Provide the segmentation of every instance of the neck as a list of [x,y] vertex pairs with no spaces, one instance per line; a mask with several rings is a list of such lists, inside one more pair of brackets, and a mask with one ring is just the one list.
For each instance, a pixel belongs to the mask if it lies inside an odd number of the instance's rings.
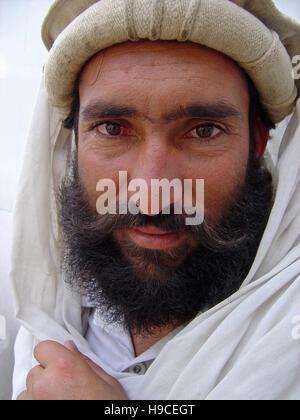
[[143,333],[138,333],[135,331],[131,331],[131,336],[135,352],[136,357],[143,353],[179,326],[174,324],[161,328],[154,328],[149,334]]

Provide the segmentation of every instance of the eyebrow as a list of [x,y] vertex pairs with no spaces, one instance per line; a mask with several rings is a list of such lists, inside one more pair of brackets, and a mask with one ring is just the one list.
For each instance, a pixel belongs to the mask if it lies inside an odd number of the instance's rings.
[[80,113],[80,117],[87,122],[102,118],[110,118],[131,117],[137,117],[141,114],[135,109],[131,107],[119,105],[111,103],[101,101],[97,101],[90,104],[83,108],[83,109]]
[[[224,101],[220,101],[215,103],[197,103],[191,104],[185,107],[181,106],[174,110],[163,115],[161,120],[167,123],[186,118],[220,119],[220,120],[232,117],[238,119],[242,120],[244,115],[233,105]],[[133,107],[116,104],[99,100],[89,104],[80,112],[80,116],[84,121],[88,122],[104,118],[138,117],[142,117],[150,120],[149,116],[146,116]]]
[[214,119],[225,119],[231,117],[242,120],[243,116],[241,112],[234,106],[224,101],[220,101],[220,102],[208,104],[192,104],[186,107],[182,107],[169,113],[164,116],[164,120],[168,122],[189,117],[193,118]]

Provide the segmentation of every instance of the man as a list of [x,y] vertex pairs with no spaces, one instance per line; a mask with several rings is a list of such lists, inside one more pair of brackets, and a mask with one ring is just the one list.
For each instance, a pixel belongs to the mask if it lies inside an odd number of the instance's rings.
[[[23,325],[16,342],[15,397],[26,399],[294,399],[300,394],[299,344],[293,327],[299,312],[299,227],[297,113],[293,118],[287,136],[282,143],[276,170],[263,159],[271,128],[294,111],[298,95],[289,54],[295,55],[299,26],[281,15],[269,0],[243,4],[226,0],[187,1],[113,0],[66,2],[57,0],[47,16],[43,29],[43,39],[51,50],[45,69],[46,101],[41,93],[32,133],[16,219],[26,246],[14,245],[20,266],[15,265],[12,275],[17,299],[18,317]],[[173,189],[167,202],[154,191],[153,180],[179,181],[182,191]],[[186,222],[199,211],[203,205],[204,223],[191,225]],[[204,179],[204,204],[197,188]],[[178,203],[190,203],[180,214]],[[75,132],[72,145],[69,128]]]

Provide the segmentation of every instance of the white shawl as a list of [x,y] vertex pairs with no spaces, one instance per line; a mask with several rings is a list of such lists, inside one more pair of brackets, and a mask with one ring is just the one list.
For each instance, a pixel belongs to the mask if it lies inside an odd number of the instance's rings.
[[71,147],[70,132],[62,128],[61,119],[46,101],[42,83],[27,146],[14,218],[14,229],[11,278],[13,285],[17,316],[23,326],[18,336],[15,347],[14,398],[25,389],[26,376],[35,363],[32,354],[33,347],[41,340],[50,339],[63,343],[70,338],[74,340],[80,350],[131,389],[129,398],[137,399],[300,399],[300,331],[299,324],[300,306],[300,188],[300,101],[282,140],[275,169],[276,191],[276,200],[254,263],[240,290],[222,303],[197,317],[165,346],[144,377],[139,377],[132,374],[113,372],[92,352],[83,336],[82,311],[79,300],[65,290],[60,270],[59,257],[60,243],[56,220],[56,207],[53,193],[65,171]]

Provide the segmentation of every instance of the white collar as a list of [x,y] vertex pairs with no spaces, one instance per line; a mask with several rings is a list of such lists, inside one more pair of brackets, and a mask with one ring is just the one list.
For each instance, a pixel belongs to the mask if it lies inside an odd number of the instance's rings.
[[91,347],[95,354],[115,371],[141,374],[145,373],[148,368],[157,357],[166,343],[167,343],[180,331],[184,328],[184,324],[168,334],[144,352],[138,356],[135,356],[135,351],[129,331],[118,324],[106,324],[98,309],[92,309],[88,323],[88,328],[86,334],[86,339]]

